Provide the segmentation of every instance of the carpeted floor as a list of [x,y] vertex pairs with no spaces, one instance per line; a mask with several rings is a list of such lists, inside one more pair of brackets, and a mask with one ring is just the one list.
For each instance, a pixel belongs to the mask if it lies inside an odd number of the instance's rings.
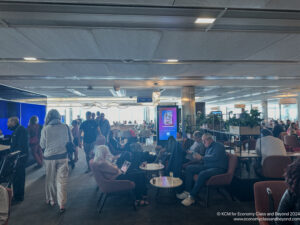
[[[157,203],[154,198],[156,191],[154,187],[149,187],[150,206],[140,207],[135,212],[129,204],[128,198],[116,196],[108,198],[101,215],[97,215],[96,205],[99,194],[96,191],[96,184],[92,174],[84,174],[85,168],[84,154],[80,153],[81,160],[76,164],[75,170],[70,172],[70,177],[68,187],[68,202],[66,206],[66,212],[62,215],[59,214],[57,206],[51,207],[45,204],[44,181],[45,183],[44,168],[35,171],[30,167],[28,172],[25,199],[22,203],[13,206],[9,223],[9,225],[90,225],[98,224],[106,225],[146,225],[150,224],[157,225],[174,224],[178,225],[182,224],[189,225],[213,224],[214,225],[239,224],[242,222],[234,222],[232,216],[217,216],[217,212],[254,212],[254,202],[245,202],[233,201],[225,198],[217,192],[211,192],[210,208],[205,208],[202,203],[187,207],[182,206],[178,200],[175,204],[168,205]],[[248,224],[259,224],[256,222],[245,222]]]

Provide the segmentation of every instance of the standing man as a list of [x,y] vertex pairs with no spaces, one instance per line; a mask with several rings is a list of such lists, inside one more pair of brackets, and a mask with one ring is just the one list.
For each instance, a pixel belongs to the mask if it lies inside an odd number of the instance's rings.
[[86,172],[86,173],[90,172],[90,169],[89,164],[91,151],[93,150],[94,146],[98,133],[98,125],[96,121],[91,118],[92,114],[89,110],[87,113],[86,111],[86,121],[83,122],[80,126],[80,135],[81,137],[83,131],[84,135],[83,140],[85,155],[86,153],[86,159],[88,168]]
[[101,116],[101,115],[100,111],[97,111],[96,114],[96,120],[98,124],[99,124]]
[[16,203],[20,202],[24,200],[25,178],[25,171],[28,154],[28,135],[27,131],[24,127],[19,124],[19,119],[16,117],[10,117],[7,123],[8,129],[12,130],[13,132],[10,139],[2,141],[1,140],[1,144],[5,144],[10,145],[10,152],[21,151],[21,155],[18,161],[15,174],[12,181],[13,185],[13,202]]
[[[183,199],[182,204],[186,206],[189,206],[195,202],[196,195],[197,195],[201,187],[203,187],[208,179],[213,176],[227,172],[228,162],[228,158],[226,154],[224,145],[220,143],[214,142],[212,135],[208,133],[204,133],[202,137],[202,141],[206,147],[206,151],[204,156],[197,154],[196,156],[199,161],[199,164],[191,165],[187,166],[186,171],[186,175],[185,190],[182,194],[177,194],[177,198]],[[198,174],[198,178],[194,185],[193,183],[193,178],[195,174]]]
[[108,120],[106,119],[105,118],[105,114],[103,113],[101,113],[99,124],[100,129],[101,133],[106,139],[107,140],[108,140],[108,136],[110,131],[110,124]]

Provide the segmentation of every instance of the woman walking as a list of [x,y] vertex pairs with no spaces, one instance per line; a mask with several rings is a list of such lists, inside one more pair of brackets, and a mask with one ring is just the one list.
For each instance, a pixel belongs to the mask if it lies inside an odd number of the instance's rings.
[[32,116],[29,121],[28,127],[29,141],[29,145],[33,155],[38,165],[37,164],[37,168],[38,168],[42,167],[43,161],[43,154],[42,149],[40,145],[41,129],[43,128],[39,125],[39,121],[37,116]]
[[46,117],[45,121],[45,125],[42,130],[40,144],[43,149],[45,149],[44,154],[44,159],[46,170],[46,183],[45,187],[46,191],[46,203],[52,206],[56,203],[56,199],[60,209],[60,213],[63,213],[65,210],[65,206],[67,198],[67,193],[68,165],[68,159],[66,145],[69,140],[69,133],[71,133],[68,126],[61,123],[61,116],[57,110],[54,109],[49,111]]

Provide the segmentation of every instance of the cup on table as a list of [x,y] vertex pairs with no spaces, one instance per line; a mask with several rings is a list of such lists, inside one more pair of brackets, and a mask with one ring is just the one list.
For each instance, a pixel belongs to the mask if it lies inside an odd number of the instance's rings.
[[162,177],[163,175],[163,171],[160,170],[159,173],[159,177]]
[[156,175],[154,174],[152,174],[152,179],[153,177],[152,181],[153,179],[153,184],[157,183],[156,182]]
[[173,173],[172,170],[169,174],[170,177],[173,178]]
[[162,160],[159,160],[158,163],[160,167],[162,164]]

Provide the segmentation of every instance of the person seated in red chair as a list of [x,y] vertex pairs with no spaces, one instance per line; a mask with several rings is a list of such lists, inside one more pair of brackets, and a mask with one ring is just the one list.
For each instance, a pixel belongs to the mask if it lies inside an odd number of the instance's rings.
[[98,168],[102,173],[106,179],[111,180],[129,180],[134,182],[135,183],[135,187],[134,191],[136,199],[136,204],[140,206],[148,205],[149,204],[147,200],[147,190],[145,177],[143,173],[127,172],[121,171],[113,162],[113,157],[114,157],[110,152],[108,147],[104,145],[100,145],[95,148],[94,151],[95,156],[94,157],[93,162],[98,164]]
[[[288,186],[288,188],[283,195],[279,204],[277,212],[278,212],[277,217],[277,219],[281,217],[285,218],[287,217],[291,217],[292,221],[294,220],[294,222],[287,222],[286,220],[276,220],[276,224],[279,225],[292,224],[299,225],[300,221],[295,219],[299,219],[300,205],[300,159],[299,157],[296,161],[289,165],[285,176],[286,178],[286,182]],[[287,213],[290,216],[286,216]]]
[[296,125],[297,124],[293,122],[293,124],[292,122],[287,130],[287,134],[290,136],[294,135],[297,136],[297,130],[298,130]]
[[261,154],[262,158],[261,163],[262,166],[264,161],[266,157],[276,155],[284,156],[286,155],[286,151],[284,145],[284,144],[280,139],[276,138],[273,136],[271,131],[267,129],[263,129],[262,131],[261,129],[261,138],[258,138],[256,142],[256,148],[255,148],[258,154]]
[[[185,174],[185,190],[182,194],[177,194],[177,198],[183,199],[182,204],[186,206],[192,205],[195,201],[196,196],[200,189],[200,188],[204,186],[206,181],[211,177],[216,175],[221,174],[226,172],[228,167],[228,158],[226,154],[224,145],[220,143],[214,142],[212,135],[208,133],[202,134],[202,141],[206,149],[204,157],[199,154],[195,156],[199,161],[199,163],[187,166]],[[195,174],[198,174],[198,179],[193,186],[193,178]]]

